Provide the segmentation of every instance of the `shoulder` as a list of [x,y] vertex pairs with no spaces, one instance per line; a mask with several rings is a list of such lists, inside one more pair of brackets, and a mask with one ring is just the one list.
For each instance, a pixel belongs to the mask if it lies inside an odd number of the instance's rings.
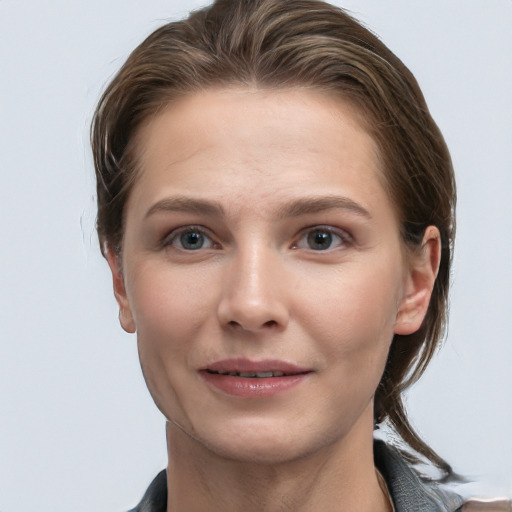
[[384,477],[387,484],[397,512],[419,511],[424,512],[512,512],[512,501],[508,499],[465,499],[457,493],[447,489],[434,481],[424,479],[414,470],[397,449],[377,439],[374,445],[375,464]]
[[167,507],[167,487],[166,470],[162,470],[152,481],[139,504],[134,508],[127,512],[165,512]]
[[420,511],[425,512],[459,512],[464,502],[462,497],[439,486],[436,482],[423,479],[410,465],[396,448],[388,445],[382,441],[376,439],[374,447],[375,464],[384,477],[395,506],[396,512]]
[[470,499],[464,502],[461,508],[461,512],[512,512],[512,500],[506,498],[504,499],[497,498],[495,499]]
[[[430,512],[512,512],[512,502],[507,499],[494,499],[490,500],[478,499],[466,500],[456,493],[448,491],[440,486],[435,482],[425,480],[408,464],[398,450],[380,441],[376,441],[374,446],[375,464],[384,477],[395,506],[396,512],[409,512],[413,511]],[[128,512],[165,512],[167,504],[167,486],[166,471],[162,470],[152,481],[139,504]]]

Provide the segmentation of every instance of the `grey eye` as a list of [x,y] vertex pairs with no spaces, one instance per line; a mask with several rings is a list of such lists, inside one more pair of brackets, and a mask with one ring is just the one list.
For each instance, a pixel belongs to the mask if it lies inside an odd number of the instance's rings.
[[182,251],[197,251],[201,249],[208,249],[214,246],[212,239],[204,232],[202,228],[193,226],[185,226],[174,231],[165,238],[162,243],[163,247],[173,247]]
[[203,248],[205,244],[206,239],[205,235],[197,231],[188,231],[179,235],[179,242],[182,248],[186,250],[195,250]]
[[328,231],[324,229],[316,229],[307,234],[307,243],[309,248],[313,250],[318,251],[325,250],[330,248],[333,242],[333,233]]
[[344,230],[336,227],[326,226],[316,226],[304,230],[303,233],[293,247],[299,249],[318,252],[346,248],[352,244],[352,236]]

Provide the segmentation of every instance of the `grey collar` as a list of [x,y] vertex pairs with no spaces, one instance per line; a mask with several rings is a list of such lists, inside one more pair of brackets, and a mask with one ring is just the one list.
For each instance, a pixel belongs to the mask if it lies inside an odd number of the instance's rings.
[[397,512],[410,512],[414,511],[429,512],[449,512],[458,511],[464,501],[462,497],[454,493],[450,493],[439,487],[436,483],[422,479],[417,472],[412,469],[397,449],[386,444],[380,440],[375,440],[374,445],[374,456],[376,466],[385,478],[387,484]]
[[[376,440],[374,444],[374,454],[376,466],[383,476],[385,480],[393,500],[396,512],[454,512],[459,511],[463,500],[460,496],[444,491],[433,482],[427,482],[421,479],[403,458],[398,450],[387,445],[382,441]],[[167,492],[166,471],[162,470],[151,483],[138,506],[128,512],[166,512],[167,500]]]

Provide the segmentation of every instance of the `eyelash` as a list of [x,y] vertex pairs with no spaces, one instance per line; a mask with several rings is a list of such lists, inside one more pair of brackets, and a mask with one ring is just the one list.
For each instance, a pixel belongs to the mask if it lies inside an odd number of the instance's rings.
[[[328,226],[316,225],[307,228],[301,231],[298,241],[292,244],[291,249],[301,249],[310,250],[313,252],[326,252],[337,248],[330,246],[335,243],[333,239],[338,239],[337,246],[349,246],[354,242],[352,237],[347,231]],[[215,243],[205,229],[201,226],[189,225],[174,230],[163,239],[161,244],[164,249],[172,245],[177,249],[186,252],[194,252],[203,249],[215,249],[221,246]],[[329,247],[323,248],[301,247],[301,242],[305,240],[307,244],[312,241],[309,237],[316,233],[325,234],[329,235]],[[180,237],[188,234],[196,234],[202,236],[202,242],[200,246],[194,249],[184,247]],[[175,245],[177,240],[181,246]],[[205,243],[208,245],[206,248]]]
[[[179,242],[181,235],[194,234],[198,234],[202,236],[206,240],[209,242],[209,246],[205,248],[216,248],[215,247],[216,244],[212,241],[212,237],[208,235],[205,229],[201,226],[189,225],[174,230],[170,233],[163,239],[161,244],[163,248],[175,245],[173,244],[178,240]],[[181,247],[175,247],[179,250],[190,252],[204,248],[203,243],[198,249],[186,249],[181,242]]]
[[[314,252],[326,252],[335,249],[340,246],[348,247],[354,242],[352,236],[344,230],[330,226],[320,225],[315,225],[302,231],[298,242],[293,244],[292,249],[303,249],[310,250]],[[307,243],[311,241],[309,237],[316,233],[314,232],[328,234],[331,238],[331,244],[326,249],[314,249],[311,247],[302,247],[298,244],[305,239]],[[337,247],[330,247],[334,242],[334,238],[338,239]]]

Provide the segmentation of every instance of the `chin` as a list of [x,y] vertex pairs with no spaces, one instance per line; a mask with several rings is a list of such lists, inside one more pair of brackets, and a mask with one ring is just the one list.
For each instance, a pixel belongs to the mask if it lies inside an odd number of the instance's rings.
[[289,424],[285,426],[269,422],[253,422],[243,426],[219,428],[217,433],[210,431],[204,436],[194,436],[196,440],[214,454],[223,458],[240,462],[264,465],[276,465],[283,464],[306,458],[333,442],[328,436],[314,436],[309,429],[305,431],[291,429]]
[[210,445],[208,448],[219,456],[225,459],[245,463],[273,466],[289,463],[307,457],[313,450],[308,450],[303,447],[299,447],[288,441],[284,441],[268,440],[270,441],[252,442],[251,444],[245,443],[230,444],[226,443],[218,443],[214,446]]

